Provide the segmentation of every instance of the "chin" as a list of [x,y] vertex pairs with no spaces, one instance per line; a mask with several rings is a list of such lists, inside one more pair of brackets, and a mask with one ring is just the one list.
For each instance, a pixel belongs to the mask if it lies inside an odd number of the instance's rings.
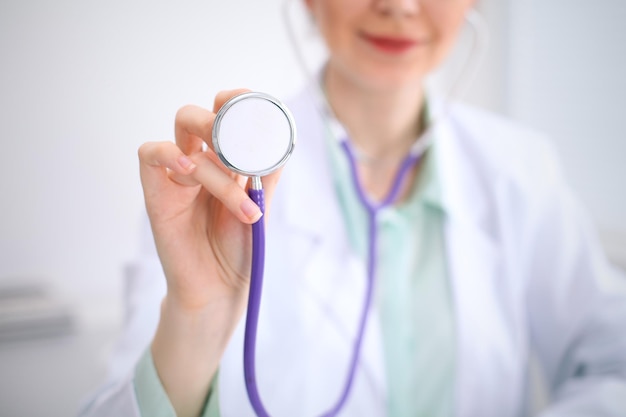
[[405,90],[420,90],[424,82],[427,72],[419,68],[401,68],[393,67],[391,68],[373,68],[362,72],[359,78],[363,87],[368,88],[374,91],[383,92],[391,92]]
[[338,77],[358,88],[365,92],[380,93],[389,93],[397,91],[420,91],[428,73],[422,64],[413,62],[409,63],[405,62],[377,62],[370,59],[366,61],[336,62],[327,66],[327,70],[334,72]]

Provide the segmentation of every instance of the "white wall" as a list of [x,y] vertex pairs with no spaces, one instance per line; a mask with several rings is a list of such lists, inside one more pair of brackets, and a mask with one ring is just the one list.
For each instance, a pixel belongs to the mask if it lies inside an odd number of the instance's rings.
[[[81,306],[81,312],[109,317],[118,313],[123,265],[132,257],[136,245],[138,226],[143,206],[137,170],[136,150],[143,141],[172,139],[173,116],[179,107],[190,102],[210,107],[216,91],[243,86],[285,97],[295,90],[303,78],[288,44],[280,12],[281,0],[181,1],[81,1],[5,0],[0,3],[0,120],[2,144],[0,171],[0,280],[39,277]],[[625,230],[626,196],[621,179],[626,177],[622,156],[626,154],[626,142],[621,141],[620,113],[624,108],[626,64],[620,40],[625,40],[624,11],[626,4],[622,0],[590,2],[524,0],[519,2],[491,0],[480,3],[492,31],[492,49],[475,84],[470,90],[467,100],[512,116],[552,134],[562,150],[568,174],[604,230],[622,236]]]
[[144,141],[173,139],[173,116],[179,107],[190,102],[211,107],[216,91],[244,86],[282,96],[290,93],[300,83],[300,74],[293,71],[293,59],[287,45],[277,0],[220,2],[214,1],[85,1],[3,0],[0,4],[0,134],[2,146],[0,169],[0,280],[36,278],[49,282],[66,296],[86,307],[84,312],[107,315],[117,311],[123,265],[132,257],[136,244],[139,219],[143,210],[136,151]]
[[622,0],[575,1],[569,0],[524,0],[510,2],[508,70],[508,83],[505,111],[513,117],[550,134],[561,154],[567,175],[600,229],[610,255],[626,265],[626,143],[623,125],[626,106],[626,50],[623,45],[626,40],[626,3]]

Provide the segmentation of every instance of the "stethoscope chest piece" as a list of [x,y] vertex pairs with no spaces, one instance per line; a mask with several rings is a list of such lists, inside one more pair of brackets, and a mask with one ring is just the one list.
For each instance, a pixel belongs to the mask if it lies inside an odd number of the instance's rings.
[[259,177],[272,173],[283,165],[288,159],[292,153],[295,145],[296,133],[295,123],[288,109],[277,99],[267,94],[256,92],[251,92],[238,95],[225,103],[217,113],[213,128],[212,139],[215,152],[223,163],[231,170],[242,175],[252,177]]

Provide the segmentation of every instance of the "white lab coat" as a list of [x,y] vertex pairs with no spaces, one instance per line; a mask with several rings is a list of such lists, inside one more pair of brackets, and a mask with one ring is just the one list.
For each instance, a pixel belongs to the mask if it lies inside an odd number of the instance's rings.
[[[552,403],[541,416],[626,416],[626,298],[608,292],[605,284],[612,279],[623,279],[607,262],[586,217],[564,181],[551,146],[543,137],[489,114],[457,105],[435,126],[443,198],[448,211],[445,221],[446,255],[454,305],[457,344],[455,398],[455,417],[514,417],[528,415],[529,357],[536,356],[551,390]],[[366,270],[351,247],[334,190],[323,139],[326,128],[309,94],[305,93],[289,104],[297,123],[299,137],[295,152],[284,171],[269,213],[266,274],[257,345],[257,374],[262,400],[272,416],[319,416],[335,403],[342,389],[363,297]],[[112,360],[109,383],[96,394],[84,416],[139,416],[132,381],[132,367],[149,344],[158,321],[159,305],[165,291],[164,279],[148,231],[143,252],[129,269],[127,292],[127,324]],[[375,305],[370,316],[355,383],[342,416],[385,416],[386,387],[380,325]],[[243,380],[243,318],[221,362],[218,394],[222,416],[252,416]]]

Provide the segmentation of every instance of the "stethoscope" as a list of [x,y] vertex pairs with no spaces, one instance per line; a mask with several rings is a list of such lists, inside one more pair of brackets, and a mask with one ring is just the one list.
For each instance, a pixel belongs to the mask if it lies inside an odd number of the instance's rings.
[[[250,92],[235,96],[223,105],[216,115],[213,128],[212,139],[215,152],[224,165],[238,174],[249,177],[248,194],[264,214],[265,208],[265,198],[261,177],[273,173],[284,165],[293,152],[296,141],[296,127],[292,115],[286,106],[277,99],[267,94],[256,92]],[[245,383],[250,403],[258,416],[269,416],[263,405],[257,388],[255,366],[256,337],[263,282],[265,253],[265,232],[264,217],[260,217],[252,226],[252,255],[250,285],[244,339],[244,373]]]
[[[214,123],[212,138],[215,152],[224,165],[236,173],[249,177],[248,196],[265,212],[265,199],[261,177],[274,172],[285,164],[294,150],[296,139],[296,126],[290,111],[278,99],[262,93],[252,92],[236,96],[230,100],[218,111]],[[403,163],[386,198],[378,203],[372,202],[367,196],[357,176],[355,156],[347,140],[342,143],[350,162],[352,176],[362,203],[367,209],[369,220],[369,241],[366,296],[358,327],[357,339],[354,344],[346,383],[339,399],[334,407],[323,416],[334,416],[340,411],[348,397],[354,378],[373,294],[376,263],[376,217],[380,210],[396,201],[407,173],[418,161],[422,153],[410,153]],[[246,387],[251,405],[259,417],[270,417],[261,400],[256,381],[255,364],[256,339],[264,273],[265,245],[264,217],[252,224],[252,253],[250,287],[244,336],[244,374]]]
[[[264,213],[265,207],[264,193],[261,177],[276,171],[285,164],[293,152],[296,141],[296,128],[294,120],[288,108],[276,98],[260,92],[249,92],[236,96],[223,105],[216,115],[212,137],[215,152],[224,165],[237,174],[249,177],[248,194]],[[420,160],[432,141],[434,127],[447,111],[447,100],[441,112],[434,119],[414,144],[400,165],[388,194],[380,202],[370,199],[361,183],[357,173],[357,153],[345,135],[338,140],[348,159],[351,176],[361,203],[366,210],[368,221],[367,280],[364,300],[344,386],[336,403],[323,417],[336,416],[345,404],[351,390],[356,372],[369,312],[372,303],[377,263],[377,218],[380,211],[397,201],[407,176]],[[252,254],[250,286],[244,335],[244,375],[246,388],[252,408],[259,417],[269,417],[260,397],[256,381],[255,364],[256,337],[263,282],[265,251],[265,237],[264,216],[252,225]],[[468,19],[475,30],[475,44],[486,44],[486,33],[479,15],[470,13]],[[329,130],[333,130],[331,125],[336,122],[320,87],[317,97],[321,104],[318,109],[329,122]],[[287,21],[288,29],[294,42],[291,24]]]
[[[296,139],[296,127],[292,116],[287,108],[278,99],[262,93],[250,92],[236,96],[227,102],[217,113],[214,124],[212,138],[215,152],[224,165],[234,172],[249,177],[248,196],[265,212],[265,199],[261,177],[274,172],[285,164],[294,150]],[[425,150],[425,141],[418,147],[414,147],[402,163],[395,177],[390,191],[382,201],[374,202],[367,195],[357,175],[357,159],[348,140],[343,140],[341,144],[348,157],[352,177],[360,200],[368,213],[368,233],[367,280],[365,297],[350,360],[348,373],[344,387],[338,400],[331,410],[322,415],[326,417],[335,416],[343,407],[352,388],[374,290],[376,264],[377,216],[380,211],[397,200],[408,173],[419,161]],[[244,375],[246,388],[251,405],[258,417],[269,417],[260,397],[256,381],[255,364],[256,339],[264,273],[265,245],[265,234],[264,217],[252,224],[252,254],[250,286],[244,336]]]

